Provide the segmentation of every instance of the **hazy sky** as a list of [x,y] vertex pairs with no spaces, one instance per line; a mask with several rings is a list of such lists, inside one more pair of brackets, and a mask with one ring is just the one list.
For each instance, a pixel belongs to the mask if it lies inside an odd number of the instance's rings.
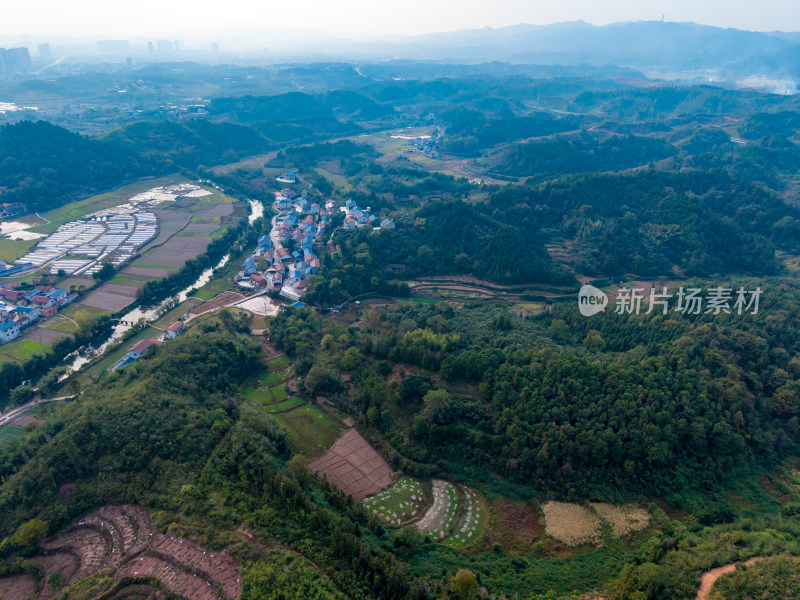
[[718,26],[767,31],[800,31],[800,0],[280,0],[0,0],[0,35],[29,35],[33,38],[49,35],[87,35],[114,38],[126,38],[181,34],[186,40],[190,37],[223,39],[236,30],[260,28],[313,28],[341,36],[360,37],[393,34],[414,34],[489,26],[495,27],[520,23],[541,24],[582,19],[597,25],[630,20],[659,20],[663,13],[667,21],[691,21]]

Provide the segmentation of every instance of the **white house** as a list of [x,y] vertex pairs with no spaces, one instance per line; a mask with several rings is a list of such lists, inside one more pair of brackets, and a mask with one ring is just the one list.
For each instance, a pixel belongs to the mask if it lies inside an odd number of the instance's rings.
[[7,343],[19,337],[20,331],[18,324],[12,320],[7,320],[0,323],[0,343]]

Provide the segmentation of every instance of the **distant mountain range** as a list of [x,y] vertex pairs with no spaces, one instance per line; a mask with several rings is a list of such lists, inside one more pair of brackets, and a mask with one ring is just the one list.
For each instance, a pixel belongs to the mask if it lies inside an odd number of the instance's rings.
[[781,93],[797,93],[800,80],[800,33],[766,33],[674,22],[628,22],[599,26],[578,21],[544,26],[521,25],[392,38],[366,43],[357,43],[353,48],[357,53],[380,57],[433,60],[439,62],[470,62],[499,61],[515,63],[571,65],[584,64],[600,66],[613,65],[635,68],[652,76],[696,81],[731,82],[741,87],[755,87]]

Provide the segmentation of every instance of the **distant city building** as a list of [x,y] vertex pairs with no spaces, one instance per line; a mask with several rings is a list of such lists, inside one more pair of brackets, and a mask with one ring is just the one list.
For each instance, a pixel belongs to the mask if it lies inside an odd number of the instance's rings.
[[38,44],[38,52],[39,56],[44,58],[48,58],[52,57],[52,51],[49,43],[45,42],[46,43]]
[[219,52],[219,44],[217,43],[212,43],[212,52],[217,53]]
[[171,41],[167,40],[157,40],[157,48],[159,53],[173,53],[173,45]]
[[147,43],[148,47],[148,50],[150,54],[153,54],[154,52],[153,42],[152,41],[148,41]]
[[8,48],[0,48],[0,74],[25,73],[31,69],[31,62],[29,53],[26,47]]

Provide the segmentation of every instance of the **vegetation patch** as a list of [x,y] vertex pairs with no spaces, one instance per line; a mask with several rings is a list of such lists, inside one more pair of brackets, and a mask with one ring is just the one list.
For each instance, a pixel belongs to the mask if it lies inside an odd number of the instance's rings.
[[52,351],[50,347],[40,342],[29,339],[18,339],[18,340],[8,343],[0,347],[0,360],[4,359],[19,362],[24,362],[36,355],[45,355]]
[[545,519],[545,530],[547,535],[569,546],[575,546],[588,543],[596,543],[600,541],[601,536],[600,519],[597,514],[589,508],[578,504],[550,501],[542,506]]
[[651,515],[646,509],[633,505],[617,506],[606,503],[590,503],[590,506],[595,510],[602,520],[611,526],[613,534],[618,537],[623,537],[632,533],[640,531],[646,528],[649,524],[651,519]]
[[391,526],[399,526],[415,518],[427,503],[426,495],[423,490],[423,486],[419,481],[404,475],[391,486],[371,497],[364,499],[363,503],[367,508]]
[[0,429],[0,446],[19,438],[23,436],[25,432],[25,428],[14,425],[6,425]]
[[290,446],[296,453],[300,453],[310,458],[314,458],[323,454],[329,449],[342,432],[341,426],[324,412],[314,405],[306,404],[289,412],[269,415],[271,418],[286,430]]

